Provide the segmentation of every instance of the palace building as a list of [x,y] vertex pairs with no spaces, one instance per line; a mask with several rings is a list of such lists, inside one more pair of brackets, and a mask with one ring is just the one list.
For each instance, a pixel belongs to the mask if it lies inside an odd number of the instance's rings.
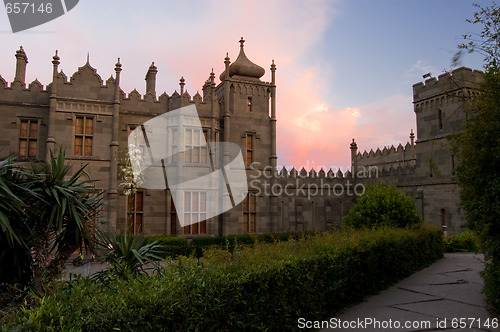
[[[349,171],[277,169],[276,134],[276,65],[271,62],[269,82],[263,79],[266,70],[245,57],[243,37],[237,59],[233,63],[226,55],[224,72],[220,74],[220,84],[215,84],[215,73],[211,72],[199,93],[192,96],[184,89],[185,82],[182,77],[179,82],[179,92],[157,95],[156,88],[157,67],[152,63],[145,73],[146,93],[141,96],[135,89],[127,94],[120,87],[121,62],[115,64],[115,75],[104,81],[88,61],[68,78],[59,67],[61,60],[56,52],[52,60],[53,72],[52,81],[44,87],[37,79],[28,84],[24,81],[29,58],[22,47],[16,52],[16,74],[10,83],[0,76],[0,110],[3,115],[0,158],[15,154],[22,160],[47,160],[51,152],[65,148],[68,163],[76,168],[86,165],[85,176],[95,181],[95,187],[102,191],[105,199],[104,210],[96,223],[121,233],[165,234],[175,236],[211,236],[241,233],[264,233],[309,230],[327,231],[339,226],[365,185],[373,182],[394,183],[414,199],[425,222],[440,226],[452,233],[461,232],[465,226],[454,170],[457,161],[451,151],[447,135],[463,130],[466,121],[464,108],[467,97],[475,93],[482,76],[481,72],[461,68],[414,85],[414,106],[417,122],[416,138],[412,131],[408,144],[360,153],[354,139],[350,145],[352,165]],[[231,142],[240,147],[246,168],[249,194],[241,203],[219,215],[181,228],[170,190],[140,188],[130,194],[123,185],[122,168],[127,155],[129,133],[155,117],[189,105],[195,105],[202,128],[194,128],[183,134],[184,142],[175,142],[189,147],[189,154],[184,155],[185,162],[209,168],[209,156],[202,137],[208,142]],[[201,216],[207,208],[204,193],[190,193],[186,200],[190,202],[189,209],[182,209],[191,216]]]

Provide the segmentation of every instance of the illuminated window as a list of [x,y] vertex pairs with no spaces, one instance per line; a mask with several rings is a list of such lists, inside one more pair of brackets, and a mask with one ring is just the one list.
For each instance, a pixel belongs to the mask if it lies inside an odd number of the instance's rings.
[[256,191],[249,191],[246,197],[243,202],[243,233],[256,233],[256,197],[257,199]]
[[143,220],[143,204],[144,192],[140,191],[139,191],[127,196],[128,201],[127,214],[127,232],[130,234],[137,234],[142,232]]
[[76,116],[75,127],[74,152],[75,155],[80,156],[92,156],[93,134],[93,117],[83,116]]
[[208,149],[206,144],[208,132],[207,130],[195,129],[190,128],[185,130],[185,144],[184,159],[185,163],[207,164]]
[[249,166],[252,164],[254,157],[253,159],[254,141],[253,143],[254,134],[248,133],[247,132],[246,139],[246,154],[247,158],[246,161],[246,165]]
[[184,224],[187,226],[184,226],[184,234],[206,234],[206,227],[207,205],[207,192],[184,192]]
[[247,110],[248,112],[252,112],[252,97],[248,97],[247,100]]
[[18,155],[22,157],[36,157],[37,153],[37,148],[38,126],[38,120],[21,120],[20,125],[19,144]]

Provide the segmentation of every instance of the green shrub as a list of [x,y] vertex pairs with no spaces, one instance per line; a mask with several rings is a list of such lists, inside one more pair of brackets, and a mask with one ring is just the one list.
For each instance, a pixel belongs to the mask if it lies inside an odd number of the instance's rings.
[[162,246],[159,254],[158,255],[164,258],[168,258],[175,259],[179,256],[189,256],[193,254],[194,249],[188,246],[188,239],[180,237],[175,237],[164,235],[159,236],[151,236],[147,237],[148,243],[156,242]]
[[480,245],[479,240],[473,231],[468,230],[457,235],[451,236],[443,239],[445,247],[446,252],[480,252]]
[[128,280],[116,279],[103,282],[82,279],[62,284],[51,294],[32,298],[36,305],[28,306],[9,316],[11,327],[16,326],[21,330],[45,330],[142,331],[165,330],[186,331],[297,330],[297,318],[323,319],[369,294],[378,291],[420,269],[430,264],[442,256],[442,236],[440,230],[423,227],[417,230],[389,229],[350,231],[344,233],[326,234],[272,244],[258,243],[251,247],[239,248],[232,254],[226,250],[216,247],[206,251],[203,259],[184,258],[170,264],[157,275],[142,275]]
[[365,193],[358,201],[345,217],[343,221],[344,225],[357,229],[362,228],[373,228],[382,226],[393,227],[408,227],[413,228],[418,227],[421,223],[421,219],[416,210],[416,205],[410,198],[403,194],[393,185],[386,186],[375,184],[367,187]]
[[101,247],[108,252],[104,259],[111,267],[110,272],[122,278],[127,279],[136,275],[145,273],[144,268],[145,264],[151,264],[157,266],[156,262],[163,259],[161,255],[163,251],[162,245],[157,242],[153,242],[149,243],[142,235],[117,235],[102,232],[98,234],[98,242]]

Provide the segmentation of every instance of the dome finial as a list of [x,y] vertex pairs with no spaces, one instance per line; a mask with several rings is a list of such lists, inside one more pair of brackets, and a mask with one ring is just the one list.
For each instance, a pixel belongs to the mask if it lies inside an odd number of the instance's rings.
[[239,42],[240,44],[241,49],[242,47],[243,49],[244,45],[245,40],[244,40],[242,36]]

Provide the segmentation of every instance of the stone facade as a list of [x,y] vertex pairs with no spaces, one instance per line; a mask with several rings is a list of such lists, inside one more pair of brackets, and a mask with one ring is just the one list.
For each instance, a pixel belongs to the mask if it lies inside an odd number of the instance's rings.
[[466,120],[465,103],[478,92],[478,86],[482,79],[483,73],[462,67],[441,75],[437,78],[431,78],[422,83],[418,83],[413,86],[414,111],[416,116],[417,128],[417,141],[412,131],[410,135],[410,142],[404,146],[385,148],[381,151],[357,153],[355,160],[359,166],[373,166],[378,167],[381,180],[387,183],[394,183],[414,199],[417,204],[418,210],[425,222],[442,227],[445,232],[454,234],[463,231],[466,226],[466,220],[460,205],[459,191],[456,180],[455,171],[458,162],[451,149],[450,135],[461,132],[465,128]]
[[[22,47],[16,53],[16,72],[14,80],[9,84],[0,75],[0,109],[3,115],[0,157],[16,153],[20,160],[46,160],[52,152],[64,147],[68,161],[74,168],[87,164],[85,175],[103,192],[105,199],[104,211],[97,224],[106,226],[119,233],[125,232],[179,236],[221,235],[251,232],[264,233],[309,230],[329,230],[339,225],[366,184],[373,182],[395,183],[416,200],[419,211],[426,222],[439,225],[444,220],[451,232],[460,232],[465,223],[461,210],[453,168],[456,163],[445,136],[462,130],[464,123],[464,94],[475,93],[475,86],[481,79],[481,73],[464,68],[414,86],[414,102],[417,119],[417,141],[412,133],[408,144],[358,154],[356,142],[351,142],[352,173],[328,170],[277,170],[276,137],[276,67],[273,61],[270,67],[270,82],[262,81],[265,70],[246,57],[242,38],[238,58],[231,64],[229,57],[225,57],[225,70],[220,76],[221,83],[215,85],[215,73],[211,73],[202,88],[202,94],[191,95],[184,89],[185,81],[180,79],[178,93],[156,95],[156,66],[152,63],[146,73],[146,94],[142,96],[135,89],[127,94],[120,89],[121,66],[119,59],[115,66],[115,75],[104,81],[88,61],[69,78],[59,68],[60,60],[57,51],[53,58],[53,80],[45,87],[36,80],[27,85],[25,80],[28,58]],[[190,226],[180,227],[169,190],[140,189],[132,195],[125,195],[120,171],[127,153],[128,134],[135,128],[158,115],[192,104],[196,106],[206,141],[236,143],[240,147],[247,165],[247,175],[250,193],[244,202],[223,214]]]

